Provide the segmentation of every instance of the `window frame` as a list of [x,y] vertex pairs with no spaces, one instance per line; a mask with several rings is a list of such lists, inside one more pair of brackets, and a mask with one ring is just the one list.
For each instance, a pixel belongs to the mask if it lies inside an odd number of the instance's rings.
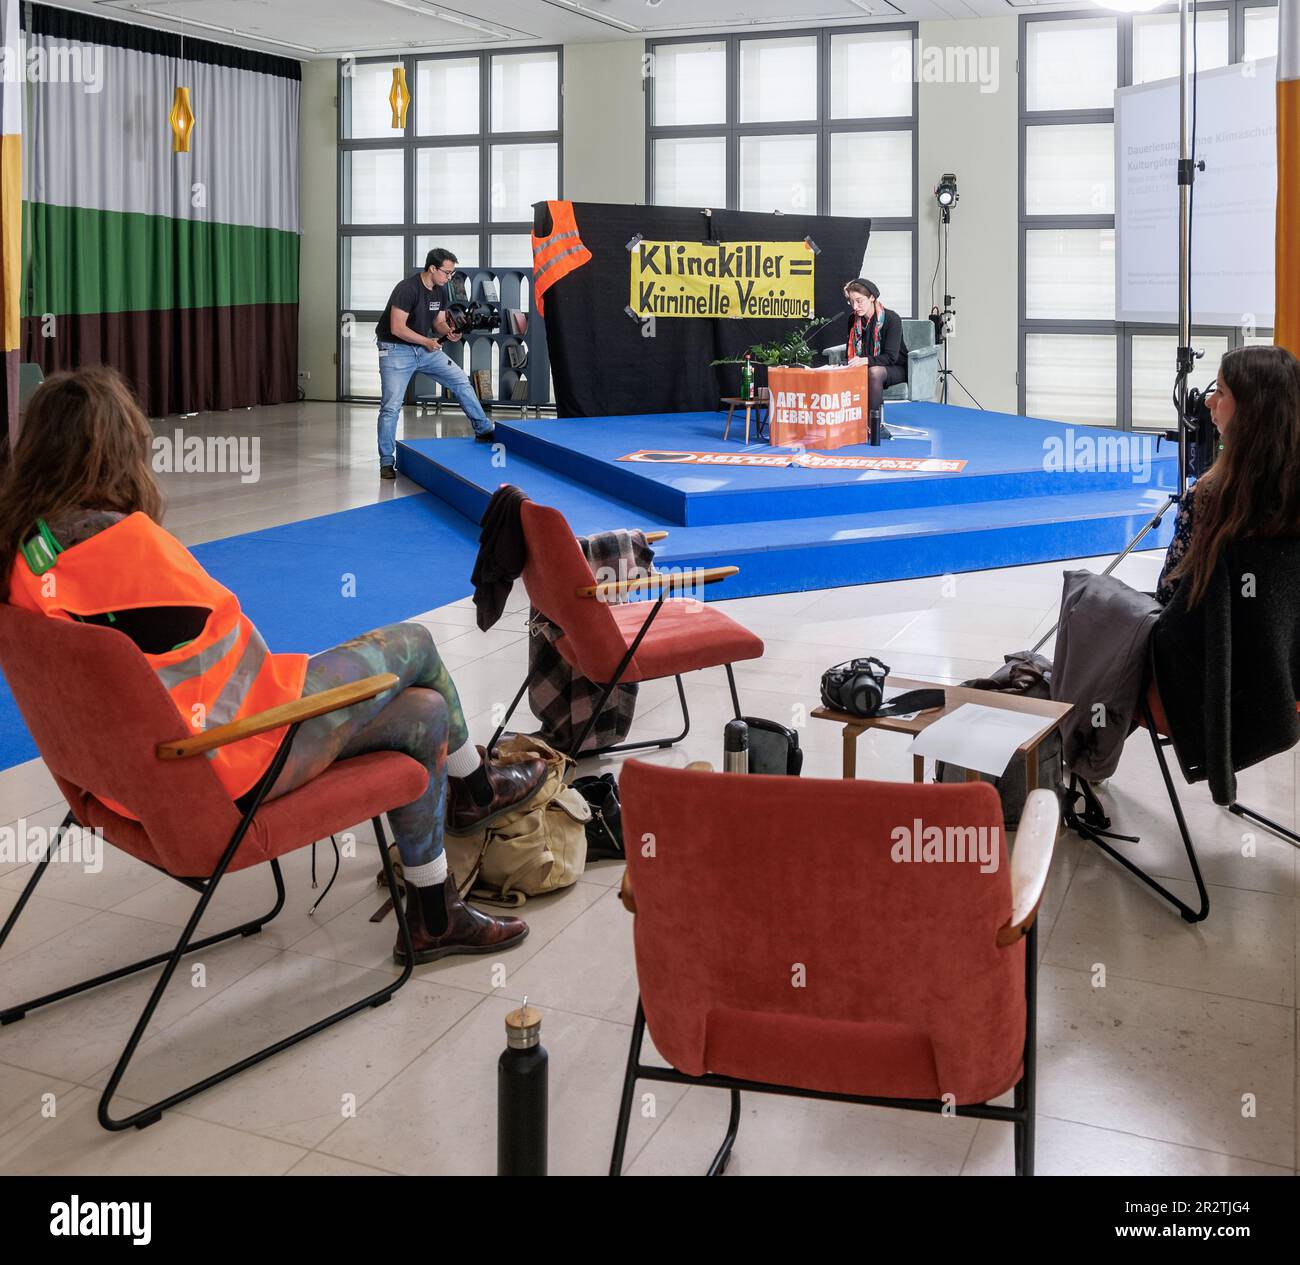
[[[655,204],[654,157],[656,140],[696,137],[725,139],[725,209],[738,209],[740,189],[739,151],[741,137],[812,135],[816,137],[816,214],[831,214],[831,136],[836,133],[909,132],[911,139],[911,216],[869,216],[872,232],[907,231],[911,233],[911,320],[918,313],[919,209],[918,180],[919,156],[919,81],[912,71],[911,115],[874,118],[831,118],[831,47],[834,36],[902,32],[910,35],[914,59],[920,24],[914,21],[828,27],[787,29],[754,33],[697,34],[646,40],[649,71],[646,75],[645,183],[647,203]],[[818,81],[816,118],[758,123],[739,122],[740,44],[789,38],[815,39]],[[722,43],[725,56],[725,119],[718,124],[656,125],[654,57],[658,50],[670,45]]]
[[[351,317],[355,326],[378,322],[383,310],[346,307],[343,297],[350,284],[350,239],[357,237],[401,237],[403,241],[403,275],[420,262],[414,258],[416,240],[423,236],[478,237],[477,268],[492,269],[491,249],[493,236],[532,234],[532,221],[494,221],[491,217],[491,165],[493,144],[554,144],[556,153],[557,177],[556,197],[563,197],[564,46],[557,44],[517,49],[482,49],[358,58],[350,65],[404,65],[411,97],[404,128],[385,137],[349,139],[345,134],[350,114],[351,76],[344,73],[345,61],[338,64],[336,105],[337,175],[336,396],[342,401],[372,402],[380,397],[345,392],[349,339],[343,336],[344,318]],[[557,130],[492,132],[491,127],[491,71],[493,58],[552,52],[556,60]],[[417,154],[424,149],[473,147],[478,149],[478,221],[437,223],[417,220]],[[416,132],[419,65],[446,60],[464,61],[473,58],[478,59],[478,131],[425,137]],[[401,222],[350,225],[343,220],[350,154],[366,150],[401,150],[405,183]]]
[[[1115,430],[1134,431],[1132,398],[1134,363],[1133,338],[1148,335],[1177,337],[1177,324],[1027,317],[1027,233],[1035,229],[1116,228],[1116,215],[1027,215],[1025,207],[1028,128],[1037,125],[1097,123],[1115,123],[1113,108],[1059,111],[1027,110],[1028,74],[1028,39],[1030,23],[1105,17],[1096,7],[1059,12],[1021,14],[1019,23],[1018,148],[1018,260],[1017,409],[1023,416],[1026,406],[1026,350],[1030,333],[1111,334],[1117,340]],[[1276,8],[1276,0],[1203,0],[1197,11],[1228,11],[1228,65],[1241,63],[1245,41],[1245,10],[1259,8]],[[1133,85],[1133,15],[1114,13],[1117,45],[1117,89]],[[1246,336],[1240,328],[1194,324],[1192,332],[1193,347],[1201,337],[1226,337],[1229,349],[1245,344]],[[1177,13],[1177,4],[1169,4],[1150,12]],[[1272,335],[1272,328],[1255,330],[1256,335]],[[1164,428],[1136,427],[1144,434]],[[1194,384],[1199,385],[1198,370],[1193,372]],[[1172,393],[1173,373],[1171,364],[1170,388]]]

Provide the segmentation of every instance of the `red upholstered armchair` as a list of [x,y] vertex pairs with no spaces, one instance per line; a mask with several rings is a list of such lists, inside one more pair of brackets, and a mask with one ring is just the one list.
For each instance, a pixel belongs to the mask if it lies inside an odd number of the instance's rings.
[[[724,1172],[736,1137],[742,1091],[803,1096],[1009,1121],[1014,1126],[1017,1175],[1033,1175],[1036,952],[1034,924],[1059,824],[1058,803],[1048,790],[1030,794],[1009,864],[998,795],[988,783],[940,785],[799,779],[668,769],[630,761],[621,778],[628,861],[627,902],[635,909],[635,951],[640,991],[610,1172],[620,1174],[637,1079],[727,1088],[731,1096],[730,1126],[708,1173]],[[646,1026],[668,1068],[642,1064],[640,1052]],[[991,1106],[989,1101],[1013,1088],[1013,1107]]]
[[[668,747],[686,737],[690,723],[682,677],[685,672],[724,665],[736,716],[742,716],[732,666],[735,661],[762,657],[763,641],[726,615],[682,593],[738,573],[736,567],[703,568],[598,584],[573,532],[560,511],[525,500],[520,509],[528,559],[522,575],[531,603],[566,634],[555,645],[565,660],[583,676],[603,687],[601,697],[569,752],[576,758],[611,693],[620,684],[675,677],[685,727],[677,737],[606,747],[602,751],[628,750],[650,746]],[[488,747],[494,748],[531,681],[526,677]],[[615,603],[608,599],[644,593],[654,600]]]
[[[16,1023],[34,1009],[160,964],[163,968],[101,1097],[97,1117],[106,1130],[156,1123],[163,1111],[363,1009],[385,1003],[410,977],[414,955],[379,814],[418,798],[428,783],[424,766],[404,754],[381,751],[338,762],[309,783],[262,806],[262,794],[278,775],[301,722],[376,696],[397,683],[391,674],[377,675],[196,734],[189,731],[168,693],[133,642],[116,630],[52,619],[0,603],[0,664],[39,751],[71,807],[45,857],[38,865],[0,931],[0,946],[7,939],[70,825],[101,829],[106,840],[199,893],[195,908],[173,949],[1,1011],[0,1024]],[[286,893],[278,857],[371,818],[406,952],[406,967],[394,982],[180,1091],[120,1119],[110,1116],[110,1102],[182,957],[234,937],[254,935],[281,911]],[[202,755],[223,743],[288,725],[290,731],[249,810],[241,815]],[[277,898],[267,915],[197,940],[195,931],[224,874],[269,861]],[[107,808],[100,796],[126,807],[140,818],[134,822]]]

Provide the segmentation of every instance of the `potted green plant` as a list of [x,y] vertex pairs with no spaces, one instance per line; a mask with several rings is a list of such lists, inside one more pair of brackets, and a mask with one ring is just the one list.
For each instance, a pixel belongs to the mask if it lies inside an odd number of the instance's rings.
[[757,365],[769,367],[781,367],[810,366],[816,353],[809,343],[809,337],[828,322],[830,318],[814,318],[801,328],[791,331],[769,343],[756,343],[739,356],[715,359],[710,364],[742,364],[747,356]]

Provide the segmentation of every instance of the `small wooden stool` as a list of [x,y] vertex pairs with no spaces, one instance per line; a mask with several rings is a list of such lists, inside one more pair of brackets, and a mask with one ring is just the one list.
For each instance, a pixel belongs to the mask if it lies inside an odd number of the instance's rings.
[[724,430],[724,441],[728,439],[730,426],[736,407],[743,407],[745,411],[745,444],[749,444],[751,416],[755,419],[756,438],[763,439],[764,412],[770,408],[767,388],[759,388],[755,396],[748,400],[741,397],[723,397],[722,403],[728,405],[727,421]]

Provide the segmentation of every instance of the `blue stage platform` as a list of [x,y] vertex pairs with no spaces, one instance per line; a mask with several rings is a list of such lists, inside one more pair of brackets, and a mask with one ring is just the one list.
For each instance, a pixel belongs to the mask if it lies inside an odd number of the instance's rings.
[[[735,597],[822,588],[1119,552],[1163,502],[1176,477],[1176,457],[1148,436],[928,403],[887,404],[886,424],[923,431],[923,437],[894,439],[878,447],[848,446],[826,456],[964,461],[959,473],[623,462],[619,458],[638,451],[743,454],[796,453],[759,442],[743,444],[741,418],[733,420],[731,441],[722,441],[723,413],[685,413],[496,423],[503,450],[461,439],[421,439],[398,443],[397,469],[477,523],[493,490],[504,481],[518,485],[534,499],[560,508],[578,534],[624,526],[668,529],[671,535],[657,548],[658,565],[738,565],[742,571],[715,596]],[[1168,542],[1173,514],[1146,538],[1152,549]]]

